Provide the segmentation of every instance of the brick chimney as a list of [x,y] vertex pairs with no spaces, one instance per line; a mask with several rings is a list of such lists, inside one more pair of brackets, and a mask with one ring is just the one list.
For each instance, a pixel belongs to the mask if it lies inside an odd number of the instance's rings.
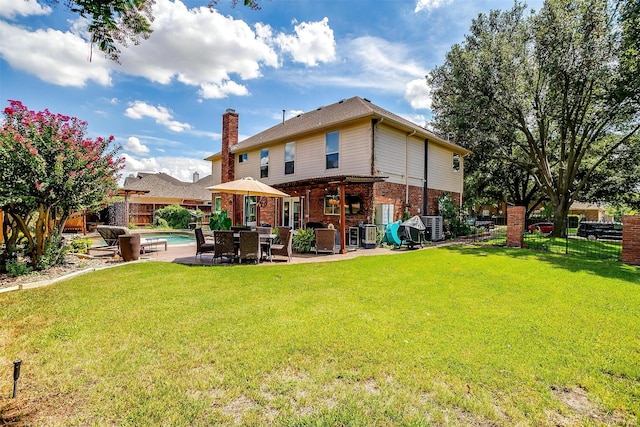
[[235,163],[234,155],[231,151],[230,148],[238,143],[238,114],[232,109],[227,109],[222,118],[222,151],[221,174],[221,183],[232,181],[235,179]]

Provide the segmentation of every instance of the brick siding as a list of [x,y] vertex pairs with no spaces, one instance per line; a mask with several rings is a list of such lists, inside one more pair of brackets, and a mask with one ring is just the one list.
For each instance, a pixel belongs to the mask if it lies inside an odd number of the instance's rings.
[[628,264],[640,266],[640,216],[636,215],[635,216],[627,215],[622,217],[623,227],[622,252],[622,262]]
[[526,207],[522,206],[507,206],[507,239],[506,246],[508,247],[523,248],[523,233],[525,229],[525,221]]

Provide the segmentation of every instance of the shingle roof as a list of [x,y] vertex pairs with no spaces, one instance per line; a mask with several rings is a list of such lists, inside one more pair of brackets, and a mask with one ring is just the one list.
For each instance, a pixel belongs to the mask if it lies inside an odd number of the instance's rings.
[[[430,131],[416,124],[378,106],[365,99],[358,97],[353,97],[294,117],[242,141],[230,150],[234,152],[289,139],[298,135],[331,127],[354,120],[368,118],[382,118],[397,127],[417,134],[446,146],[463,154],[467,154],[468,150],[442,138]],[[211,160],[218,152],[207,159]]]
[[137,177],[126,177],[123,189],[149,190],[149,193],[142,197],[150,197],[173,198],[187,200],[211,201],[211,193],[206,187],[213,185],[213,177],[210,175],[202,178],[194,183],[181,181],[165,173],[151,173],[139,172]]

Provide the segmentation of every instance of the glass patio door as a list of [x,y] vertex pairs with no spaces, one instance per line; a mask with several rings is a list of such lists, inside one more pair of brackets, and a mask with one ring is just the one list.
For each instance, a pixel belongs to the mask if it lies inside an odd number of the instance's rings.
[[282,215],[283,213],[282,222],[282,226],[292,227],[292,229],[300,229],[300,220],[302,216],[300,200],[299,196],[293,198],[283,198],[283,204]]

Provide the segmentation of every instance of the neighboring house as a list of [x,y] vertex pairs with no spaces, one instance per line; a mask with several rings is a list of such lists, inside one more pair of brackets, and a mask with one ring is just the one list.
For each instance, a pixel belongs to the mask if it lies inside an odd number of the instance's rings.
[[[129,223],[141,226],[152,224],[155,211],[170,205],[176,204],[191,210],[201,209],[206,215],[204,222],[208,223],[208,217],[211,211],[211,192],[206,188],[213,185],[213,178],[209,176],[200,179],[197,172],[193,175],[193,182],[184,182],[164,173],[152,173],[138,172],[136,176],[131,175],[125,179],[124,185],[118,192],[122,194],[129,192],[127,197],[129,217]],[[144,192],[144,194],[134,194],[137,192]]]
[[606,211],[604,207],[593,204],[580,202],[574,202],[571,206],[569,210],[569,215],[578,215],[580,218],[580,220],[591,221],[611,221],[612,219],[606,216]]
[[382,225],[402,218],[405,211],[410,215],[437,215],[437,197],[449,192],[458,204],[462,203],[464,160],[469,151],[425,129],[362,98],[354,97],[292,118],[238,143],[238,114],[229,108],[222,117],[222,151],[204,159],[211,161],[214,185],[250,176],[289,194],[289,198],[279,199],[213,194],[215,210],[227,209],[235,224],[258,223],[290,226],[296,229],[318,224],[351,227],[366,224]]

